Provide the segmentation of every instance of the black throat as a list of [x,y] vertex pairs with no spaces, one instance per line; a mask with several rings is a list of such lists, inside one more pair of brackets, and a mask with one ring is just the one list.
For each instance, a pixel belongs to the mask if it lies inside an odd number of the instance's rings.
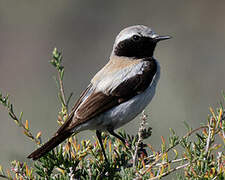
[[114,51],[115,55],[119,56],[130,57],[138,59],[144,58],[151,57],[153,56],[154,50],[156,46],[156,42],[151,38],[147,37],[141,37],[137,40],[134,40],[131,36],[131,38],[124,40],[118,43],[118,45],[116,46]]

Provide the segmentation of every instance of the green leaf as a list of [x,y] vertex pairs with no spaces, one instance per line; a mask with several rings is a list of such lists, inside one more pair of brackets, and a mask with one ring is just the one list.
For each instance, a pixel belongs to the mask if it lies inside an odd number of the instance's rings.
[[55,68],[57,65],[56,60],[55,59],[51,59],[53,60],[50,60],[50,62]]
[[21,122],[22,120],[23,112],[21,112],[18,120]]
[[73,95],[73,91],[72,94],[71,92],[68,98],[66,103],[67,103],[68,106],[69,104],[69,103]]
[[60,77],[62,81],[63,79],[64,73],[64,69],[62,69],[60,73]]

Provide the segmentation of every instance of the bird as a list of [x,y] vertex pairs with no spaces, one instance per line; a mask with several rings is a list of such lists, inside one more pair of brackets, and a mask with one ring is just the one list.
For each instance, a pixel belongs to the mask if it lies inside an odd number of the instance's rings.
[[145,107],[150,103],[155,93],[157,84],[160,77],[160,66],[159,61],[154,58],[154,51],[156,46],[159,41],[170,39],[172,36],[161,36],[155,33],[150,27],[143,25],[133,25],[122,30],[116,37],[108,63],[91,79],[90,83],[87,87],[81,94],[71,111],[68,118],[62,126],[57,131],[52,138],[39,148],[30,154],[28,158],[35,160],[39,159],[58,145],[71,136],[85,130],[96,130],[96,135],[100,144],[104,158],[107,162],[107,157],[103,146],[101,134],[106,131],[113,136],[119,139],[125,144],[126,140],[114,131],[129,122],[142,112]]

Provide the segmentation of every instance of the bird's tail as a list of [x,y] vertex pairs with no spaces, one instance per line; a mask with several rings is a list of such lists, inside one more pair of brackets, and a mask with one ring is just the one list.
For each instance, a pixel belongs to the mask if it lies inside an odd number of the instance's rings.
[[65,140],[67,138],[72,135],[72,133],[67,131],[63,131],[65,132],[62,132],[56,135],[52,138],[46,143],[38,149],[31,153],[28,157],[29,158],[34,159],[32,160],[36,160],[43,156],[54,148],[59,144]]

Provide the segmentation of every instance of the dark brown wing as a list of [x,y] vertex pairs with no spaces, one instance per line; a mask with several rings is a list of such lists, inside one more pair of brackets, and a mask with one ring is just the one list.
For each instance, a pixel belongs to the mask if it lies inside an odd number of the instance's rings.
[[67,120],[57,131],[55,134],[56,135],[63,131],[65,130],[63,129],[67,129],[70,125],[74,115],[74,112],[76,109],[82,102],[85,96],[89,93],[91,93],[88,91],[90,91],[92,86],[90,83],[89,86],[85,89],[87,90],[84,90],[81,94],[79,98],[72,109],[68,119]]
[[79,105],[76,111],[75,118],[74,116],[73,121],[70,125],[71,129],[77,126],[106,111],[121,103],[126,101],[140,93],[144,91],[150,85],[155,74],[157,69],[157,65],[155,60],[153,59],[148,59],[145,61],[148,61],[148,65],[143,68],[141,73],[134,76],[122,83],[109,94],[106,94],[100,91],[93,91],[93,93],[89,95],[87,99]]

